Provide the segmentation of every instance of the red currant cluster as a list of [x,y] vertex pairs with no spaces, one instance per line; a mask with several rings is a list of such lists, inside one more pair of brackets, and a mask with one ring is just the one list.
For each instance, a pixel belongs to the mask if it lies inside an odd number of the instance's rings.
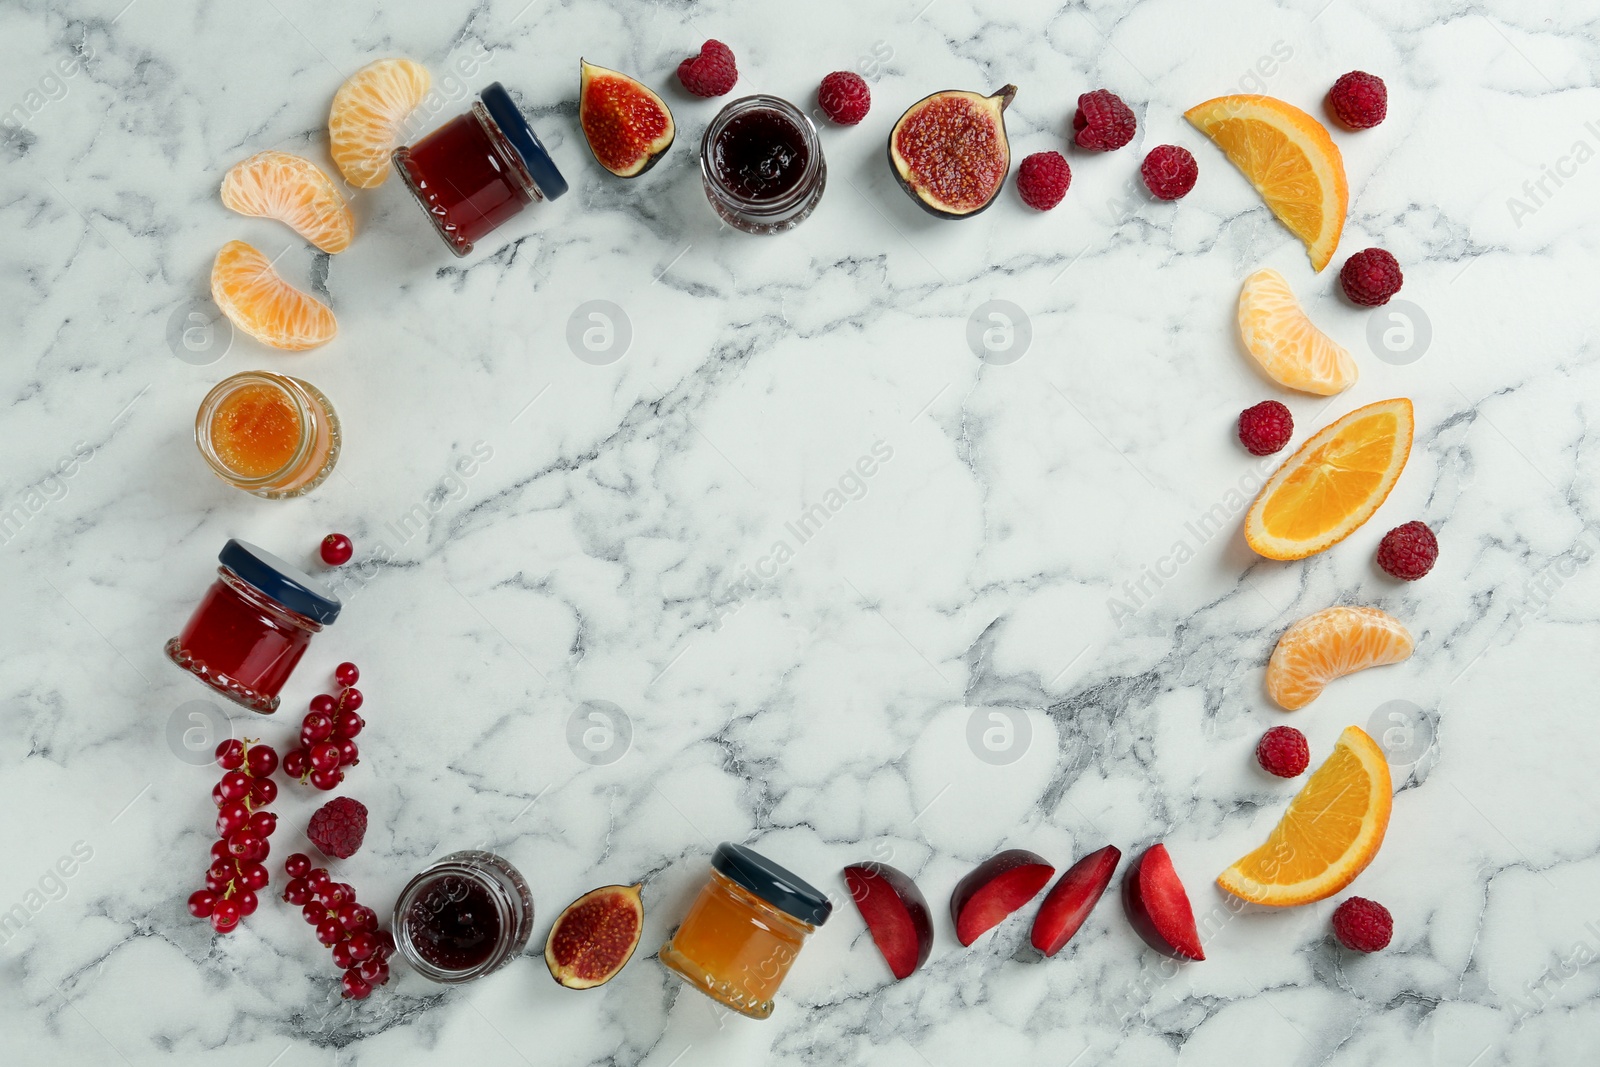
[[350,884],[334,882],[325,868],[313,868],[308,856],[297,852],[286,859],[285,870],[290,879],[284,889],[284,901],[300,906],[307,923],[315,926],[318,942],[330,948],[335,964],[343,970],[342,995],[349,999],[364,999],[378,986],[386,984],[389,978],[388,960],[397,947],[392,934],[378,928],[378,918],[373,910],[357,902],[354,888]]
[[258,907],[256,892],[268,884],[268,873],[262,862],[270,853],[268,839],[276,828],[277,816],[263,809],[277,797],[277,787],[269,776],[278,768],[278,755],[269,745],[231,739],[219,744],[215,757],[225,772],[211,793],[219,809],[216,824],[218,839],[211,848],[212,863],[206,874],[206,888],[193,893],[187,901],[191,915],[209,920],[217,933],[228,933]]
[[303,719],[300,734],[301,745],[284,756],[283,767],[286,774],[303,782],[308,780],[317,790],[334,790],[344,779],[344,768],[359,763],[359,750],[354,739],[366,724],[357,712],[363,702],[363,694],[354,686],[360,675],[355,663],[345,662],[336,667],[335,678],[340,688],[338,696],[319,694],[310,701],[310,709]]

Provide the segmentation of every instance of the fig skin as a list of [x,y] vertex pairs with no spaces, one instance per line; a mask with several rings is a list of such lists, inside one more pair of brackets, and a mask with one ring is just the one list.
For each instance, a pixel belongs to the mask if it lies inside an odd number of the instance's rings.
[[[1008,84],[988,96],[969,91],[948,89],[929,94],[906,109],[891,129],[886,146],[890,167],[902,189],[923,209],[937,218],[954,220],[970,218],[981,213],[994,203],[1005,183],[1005,177],[1010,174],[1011,151],[1003,114],[1016,95],[1017,88]],[[903,167],[895,146],[896,137],[908,118],[934,101],[945,96],[972,98],[984,102],[993,109],[1000,144],[1004,151],[1003,167],[1001,177],[983,204],[969,211],[951,211],[928,199],[928,195],[911,181],[906,171],[910,162]]]
[[[630,886],[616,885],[603,886],[585,893],[563,909],[554,922],[546,941],[545,960],[553,980],[567,988],[580,990],[600,987],[614,978],[630,960],[641,939],[643,925],[642,882]],[[557,935],[570,917],[579,910],[594,903],[631,913],[633,920],[632,938],[625,945],[612,947],[615,959],[608,961],[608,967],[598,978],[577,975],[574,960],[561,960],[558,953]],[[593,947],[586,943],[584,947],[587,951]]]
[[[652,169],[675,143],[677,128],[671,112],[664,100],[646,85],[624,73],[580,60],[579,124],[591,153],[604,170],[613,175],[625,179],[637,178]],[[645,161],[637,169],[625,173],[614,169],[601,158],[590,138],[590,132],[584,121],[586,101],[591,84],[596,78],[615,79],[626,83],[630,89],[659,108],[665,119],[666,127],[662,142],[657,145],[634,145]]]

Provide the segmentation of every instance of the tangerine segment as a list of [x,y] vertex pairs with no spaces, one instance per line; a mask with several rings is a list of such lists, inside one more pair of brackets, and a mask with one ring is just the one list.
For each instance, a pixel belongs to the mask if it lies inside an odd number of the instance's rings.
[[1251,548],[1265,557],[1281,560],[1300,559],[1324,550],[1341,541],[1371,517],[1391,491],[1408,459],[1413,435],[1413,409],[1409,399],[1397,398],[1370,404],[1345,415],[1311,437],[1279,467],[1260,492],[1245,518],[1245,537]]
[[1332,395],[1348,389],[1358,379],[1358,368],[1350,353],[1317,328],[1303,311],[1284,277],[1275,270],[1261,269],[1249,276],[1241,288],[1237,316],[1241,336],[1247,350],[1269,377],[1283,386],[1318,395]]
[[1307,113],[1283,101],[1263,95],[1243,94],[1217,97],[1188,110],[1184,116],[1219,147],[1253,185],[1279,220],[1304,242],[1315,270],[1321,272],[1331,260],[1341,236],[1348,205],[1348,188],[1340,152],[1323,125]]
[[305,350],[325,343],[337,333],[337,322],[331,310],[319,301],[289,285],[276,273],[267,257],[251,245],[235,239],[220,250],[213,265],[211,287],[213,299],[234,326],[267,345],[284,350]]
[[1415,643],[1404,625],[1392,615],[1372,607],[1331,607],[1299,620],[1282,634],[1269,661],[1265,680],[1270,697],[1286,710],[1297,710],[1314,700],[1331,680],[1370,667],[1400,662],[1411,655]]
[[324,252],[337,253],[348,247],[354,235],[353,217],[344,199],[324,172],[311,161],[285,152],[267,151],[253,156],[229,169],[221,185],[221,196],[225,207],[245,215],[273,218],[284,223]]
[[1343,731],[1331,755],[1310,777],[1263,845],[1240,859],[1217,878],[1219,886],[1245,901],[1270,906],[1291,906],[1322,900],[1346,887],[1371,863],[1382,843],[1391,814],[1392,788],[1389,768],[1380,746],[1360,728],[1352,725]]
[[390,154],[395,146],[401,123],[422,101],[431,87],[431,75],[419,64],[406,58],[377,60],[356,72],[336,91],[329,117],[330,152],[346,180],[358,188],[375,188],[388,179]]

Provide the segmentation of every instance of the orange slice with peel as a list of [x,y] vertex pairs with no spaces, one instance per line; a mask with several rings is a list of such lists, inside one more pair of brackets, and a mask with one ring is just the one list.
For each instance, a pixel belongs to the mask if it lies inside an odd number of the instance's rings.
[[1283,386],[1318,395],[1334,395],[1347,389],[1357,381],[1359,371],[1350,353],[1317,328],[1303,311],[1284,277],[1275,270],[1261,269],[1250,275],[1241,288],[1237,316],[1241,337],[1246,348],[1268,376]]
[[336,254],[349,246],[354,234],[354,221],[348,206],[333,183],[321,169],[307,159],[280,151],[268,151],[252,156],[227,171],[221,186],[221,197],[225,206],[244,215],[266,217],[283,222],[322,251]]
[[1246,515],[1244,530],[1248,545],[1262,556],[1280,560],[1302,559],[1340,542],[1371,517],[1389,494],[1405,466],[1411,448],[1414,425],[1412,403],[1406,398],[1394,398],[1360,407],[1318,431],[1284,462],[1263,487]]
[[234,326],[267,345],[284,350],[305,350],[325,343],[337,333],[337,324],[332,311],[318,300],[292,287],[276,273],[267,257],[251,245],[235,240],[228,243],[219,252],[212,268],[211,287],[213,299]]
[[1294,623],[1281,636],[1269,660],[1266,676],[1267,693],[1285,710],[1296,710],[1316,699],[1330,681],[1365,668],[1396,663],[1410,657],[1414,647],[1413,639],[1401,621],[1381,610],[1369,607],[1337,606],[1319,611]]
[[1225,870],[1216,880],[1223,889],[1248,902],[1272,906],[1291,906],[1322,900],[1349,885],[1374,859],[1385,835],[1392,807],[1392,786],[1389,768],[1381,747],[1359,727],[1349,726],[1342,733],[1331,756],[1310,776],[1264,844]]
[[359,70],[342,84],[334,97],[329,117],[330,152],[345,179],[358,188],[376,188],[388,178],[391,153],[395,147],[402,122],[423,100],[432,84],[428,70],[410,59],[396,58],[375,61]]
[[1309,114],[1281,100],[1262,95],[1244,94],[1217,97],[1189,109],[1184,116],[1218,146],[1259,192],[1278,219],[1305,244],[1314,268],[1320,272],[1331,261],[1341,236],[1348,205],[1348,187],[1340,153],[1324,126]]

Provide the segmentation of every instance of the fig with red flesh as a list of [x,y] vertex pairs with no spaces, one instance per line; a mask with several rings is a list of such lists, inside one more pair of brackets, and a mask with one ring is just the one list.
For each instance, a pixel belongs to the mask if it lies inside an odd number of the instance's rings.
[[650,169],[673,143],[676,131],[672,115],[661,97],[640,82],[621,73],[581,61],[579,119],[589,146],[597,161],[612,174],[625,178],[635,177]]
[[995,200],[1009,171],[1010,151],[1003,114],[1017,92],[1015,86],[1007,85],[990,96],[968,91],[947,90],[932,94],[912,106],[898,119],[889,136],[888,153],[891,166],[903,189],[928,212],[943,218],[968,218],[982,211]]
[[1073,937],[1100,899],[1112,878],[1121,854],[1115,846],[1109,845],[1082,858],[1061,877],[1046,897],[1037,914],[1032,928],[1031,939],[1033,946],[1045,956],[1054,955]]
[[928,959],[933,945],[933,927],[930,909],[924,896],[909,876],[891,866],[874,861],[845,867],[843,873],[852,897],[866,924],[874,942],[885,959],[896,979],[905,979]]
[[1164,845],[1156,844],[1144,853],[1125,875],[1122,892],[1124,908],[1133,927],[1152,948],[1174,958],[1201,961],[1205,959],[1189,899]]
[[1054,873],[1054,868],[1034,852],[1020,849],[1005,850],[985,861],[958,882],[951,899],[951,913],[961,945],[967,946],[1037,895]]
[[610,885],[590,891],[568,905],[555,921],[546,942],[545,959],[551,975],[559,984],[572,989],[594,988],[608,982],[627,964],[640,940],[643,915],[640,884],[630,886]]

